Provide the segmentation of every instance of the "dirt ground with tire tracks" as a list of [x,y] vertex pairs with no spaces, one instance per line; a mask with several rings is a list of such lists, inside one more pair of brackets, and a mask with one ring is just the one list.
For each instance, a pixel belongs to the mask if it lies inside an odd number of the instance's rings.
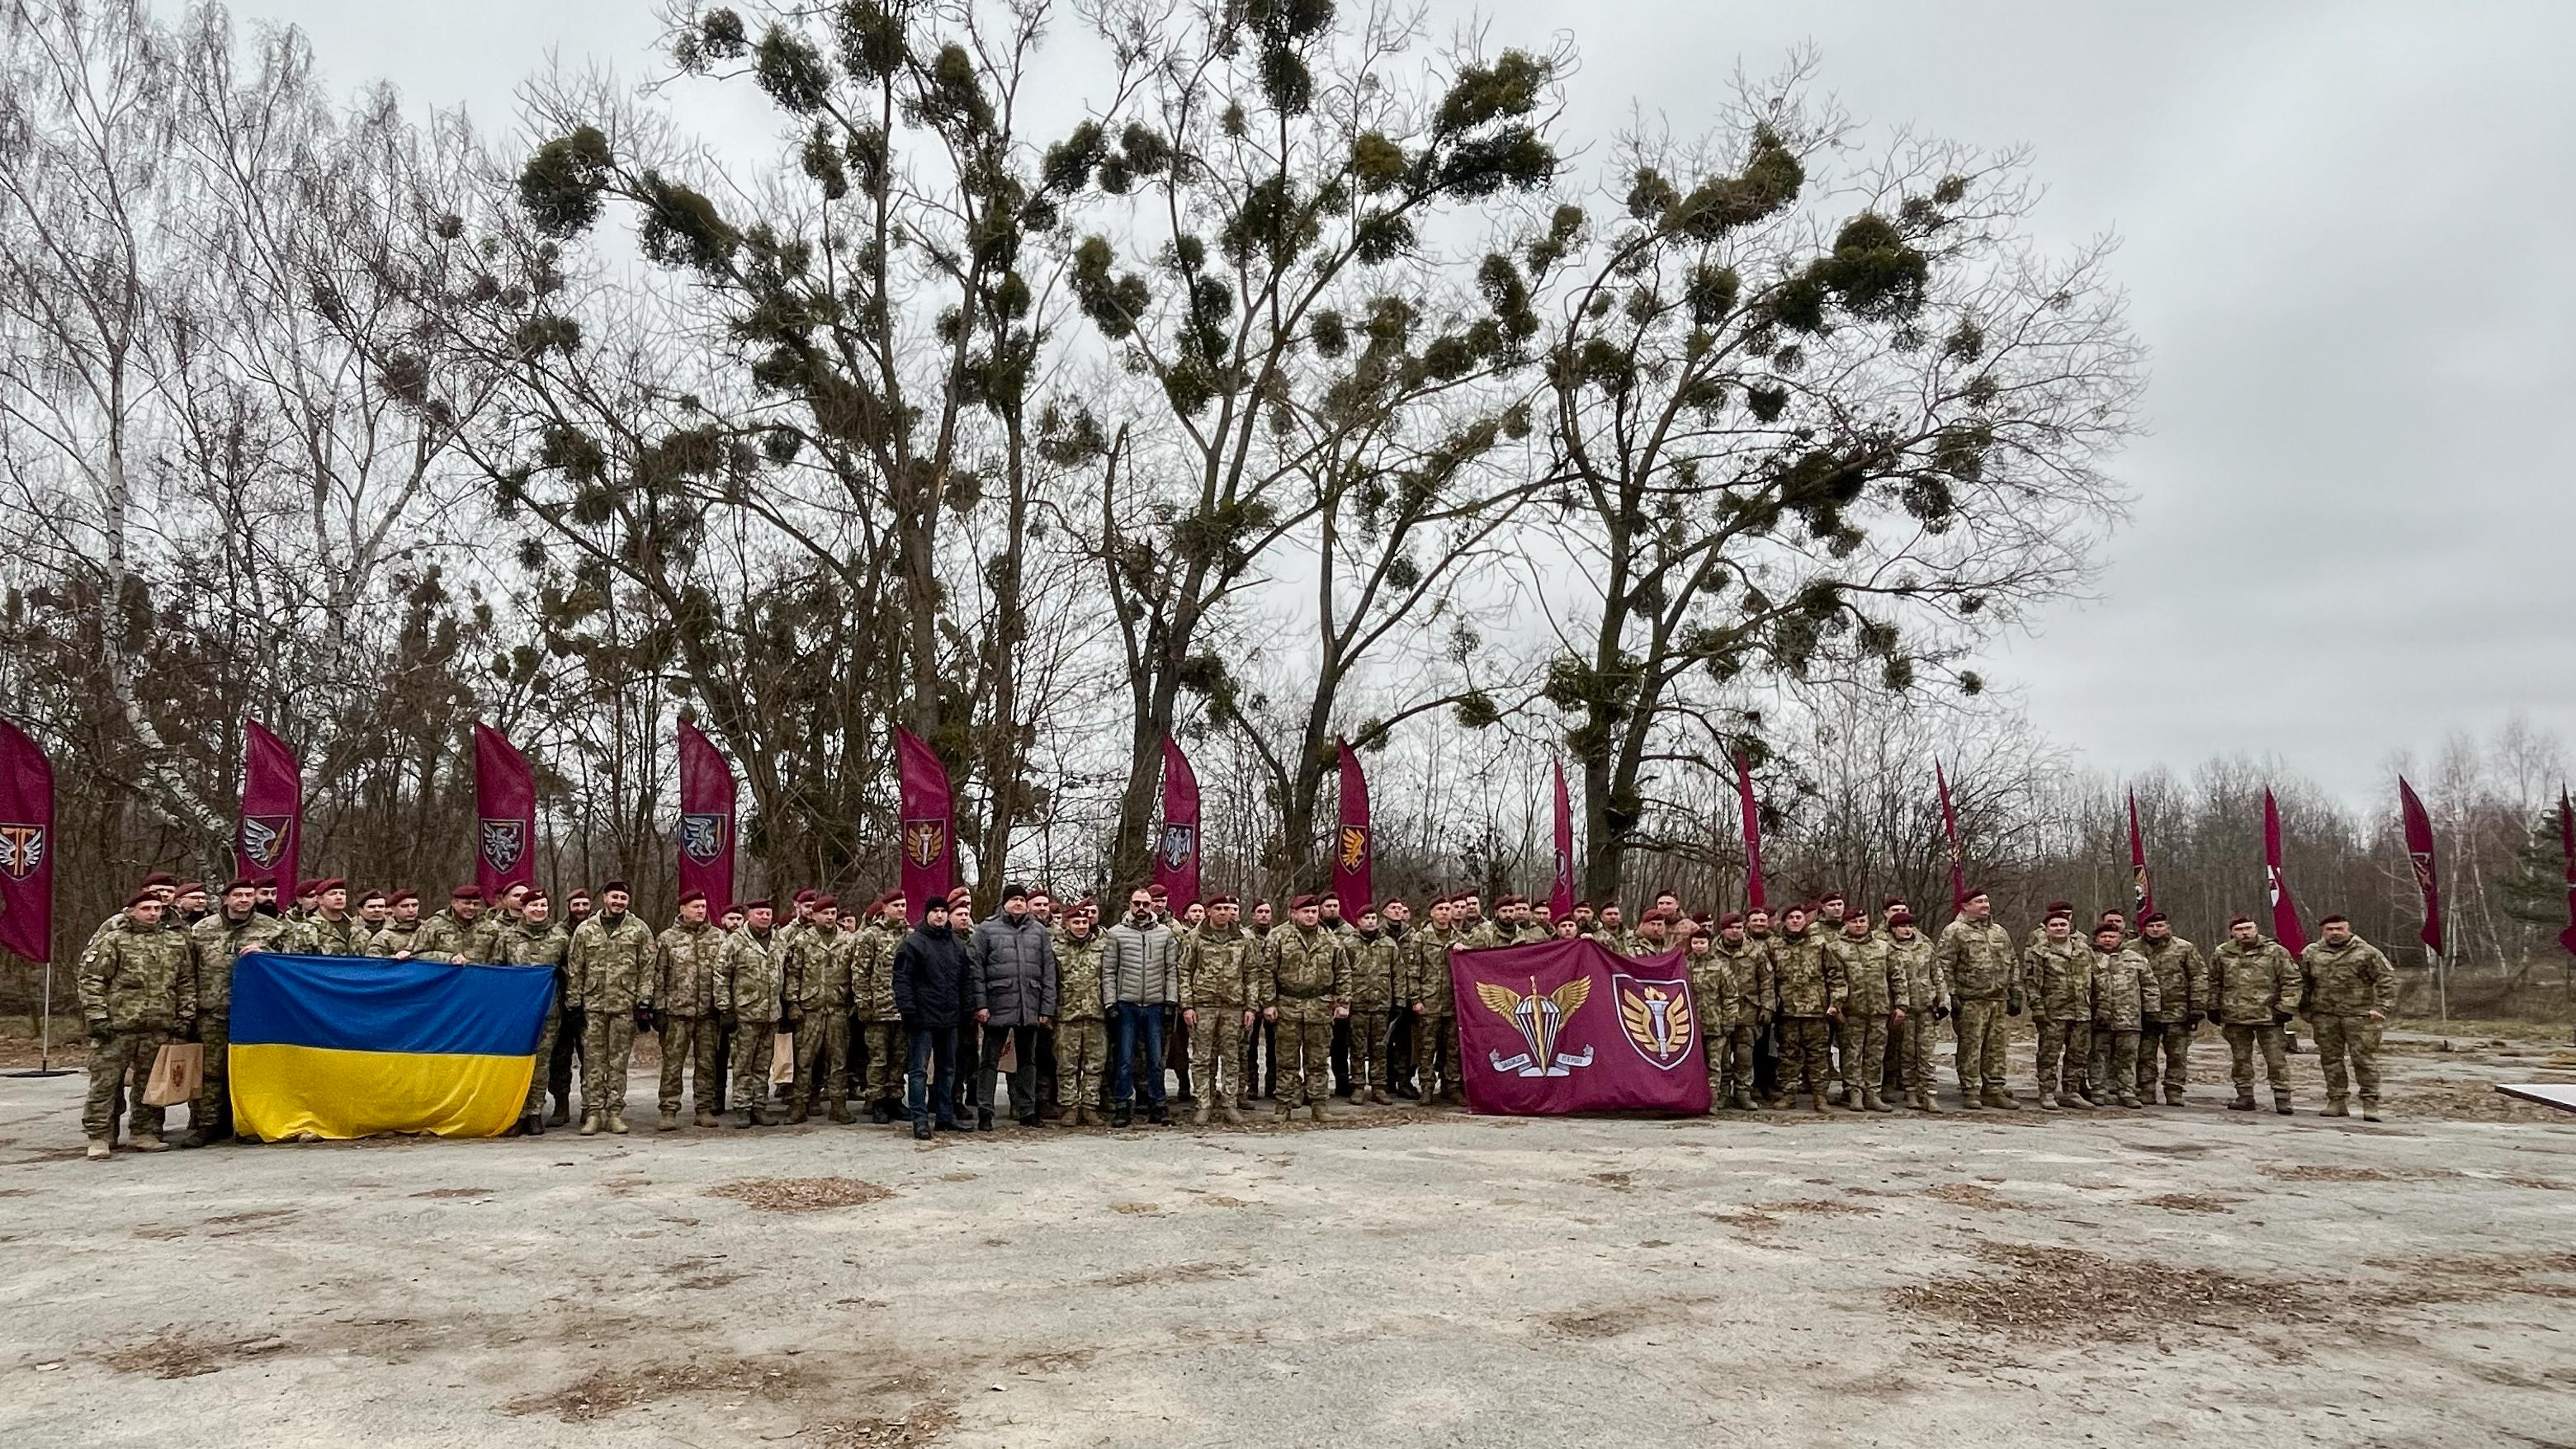
[[1003,1132],[914,1143],[894,1128],[816,1126],[477,1142],[383,1140],[80,1159],[79,1077],[0,1079],[0,1443],[975,1446],[1805,1444],[2007,1445],[2122,1440],[2535,1447],[2576,1440],[2576,1118],[2496,1097],[2493,1081],[2576,1079],[2576,1063],[2542,1045],[2394,1043],[2386,1124],[2318,1118],[2313,1058],[2300,1058],[2300,1116],[2225,1112],[2225,1052],[2204,1033],[2191,1106],[2126,1112],[1522,1121],[1407,1109],[1355,1112],[1326,1127]]

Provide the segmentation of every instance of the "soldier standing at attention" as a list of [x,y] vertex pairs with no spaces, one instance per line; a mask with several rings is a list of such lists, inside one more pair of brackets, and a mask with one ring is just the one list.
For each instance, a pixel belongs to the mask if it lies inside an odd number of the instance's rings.
[[1712,1109],[1752,1110],[1752,1055],[1755,1036],[1768,1017],[1773,992],[1768,953],[1746,940],[1743,915],[1729,912],[1719,918],[1716,937],[1694,929],[1689,964],[1694,996],[1700,1013],[1710,1081]]
[[857,1037],[865,1046],[864,1082],[861,1094],[872,1123],[890,1124],[903,1106],[904,1074],[909,1045],[894,993],[893,967],[896,954],[908,932],[906,898],[898,891],[881,896],[871,907],[852,950],[852,987],[855,1015],[860,1025]]
[[677,919],[655,939],[656,983],[652,998],[659,1040],[658,1131],[678,1130],[686,1071],[694,1070],[696,1126],[718,1126],[721,1071],[717,1061],[721,1024],[716,1002],[716,981],[727,936],[708,921],[709,901],[704,893],[693,889],[680,896]]
[[334,877],[317,882],[316,910],[301,922],[292,949],[303,954],[353,956],[366,954],[372,943],[359,918],[350,913],[347,881]]
[[[119,1102],[131,1100],[132,1149],[147,1152],[163,1151],[165,1109],[141,1101],[159,1050],[196,1014],[190,937],[164,929],[166,907],[157,891],[146,889],[129,897],[118,928],[97,939],[80,959],[77,976],[78,995],[91,1046],[88,1089],[82,1117],[88,1159],[109,1158],[117,1134]],[[128,1073],[133,1081],[131,1099],[125,1097]]]
[[173,887],[172,897],[164,918],[164,929],[185,932],[210,912],[209,890],[203,881],[190,880],[180,882]]
[[1617,955],[1627,955],[1633,939],[1630,933],[1623,928],[1622,910],[1616,901],[1602,903],[1598,915],[1598,925],[1592,937],[1606,949]]
[[2094,1106],[2118,1105],[2133,1109],[2143,1105],[2135,1090],[2138,1040],[2145,1021],[2160,1008],[2154,970],[2142,955],[2126,946],[2121,923],[2105,920],[2094,929],[2092,970],[2093,1022],[2091,1096]]
[[1963,1108],[2018,1109],[2019,1103],[2009,1094],[2004,1077],[2006,1018],[2018,1016],[2023,1006],[2010,936],[1991,917],[1991,899],[1984,890],[1974,890],[1963,903],[1959,915],[1941,933],[1934,947],[1934,971],[1951,983]]
[[1292,899],[1289,925],[1273,932],[1269,939],[1268,972],[1258,973],[1255,986],[1266,1016],[1279,1022],[1279,1080],[1276,1114],[1280,1120],[1292,1120],[1297,1110],[1304,1107],[1313,1121],[1324,1121],[1330,1094],[1329,1049],[1333,1021],[1349,1016],[1342,998],[1345,958],[1338,939],[1320,925],[1320,901],[1311,894]]
[[476,923],[471,933],[467,959],[474,962],[489,962],[498,960],[498,944],[503,934],[515,927],[524,908],[524,899],[532,887],[526,883],[514,883],[502,889],[497,898]]
[[[1436,898],[1429,904],[1429,928],[1410,937],[1405,992],[1411,1022],[1419,1100],[1431,1104],[1443,1091],[1454,1096],[1461,1081],[1449,954],[1458,941],[1452,898]],[[1435,1072],[1445,1060],[1446,1088],[1435,1089]]]
[[603,1128],[619,1136],[629,1131],[623,1115],[634,1035],[638,1029],[651,1029],[656,985],[657,948],[653,933],[628,911],[632,896],[624,883],[611,881],[600,890],[600,911],[571,934],[565,967],[585,1022],[580,1135],[594,1135]]
[[[1637,933],[1631,940],[1629,948],[1624,954],[1634,958],[1661,954],[1671,949],[1671,943],[1668,938],[1669,919],[1660,908],[1649,909],[1641,919]],[[1516,938],[1512,944],[1522,943]]]
[[767,900],[747,903],[744,929],[725,937],[716,979],[716,1007],[729,1023],[734,1077],[730,1096],[737,1113],[736,1127],[776,1126],[780,1119],[769,1103],[771,1067],[784,988],[785,933],[773,928],[774,908]]
[[1775,941],[1770,913],[1761,907],[1749,907],[1744,914],[1746,940],[1750,949],[1761,954],[1771,990],[1764,996],[1764,1018],[1755,1036],[1752,1099],[1766,1106],[1780,1099],[1781,1028],[1777,1013],[1776,976],[1770,972]]
[[1204,1125],[1213,1109],[1224,1123],[1239,1124],[1246,1097],[1241,1061],[1252,1014],[1248,1008],[1247,969],[1255,943],[1238,923],[1240,908],[1236,897],[1222,893],[1210,901],[1207,924],[1184,945],[1181,970],[1184,1016],[1190,1018],[1200,1096],[1193,1120]]
[[462,964],[475,960],[473,936],[485,902],[479,887],[469,884],[454,887],[448,907],[426,919],[413,939],[411,955],[417,959]]
[[200,1147],[234,1136],[228,1073],[229,1011],[234,965],[240,956],[254,951],[275,950],[289,927],[277,917],[257,912],[255,883],[237,879],[226,886],[220,910],[199,922],[185,937],[191,984],[182,997],[193,1004],[194,1021],[179,1023],[205,1049],[200,1091],[191,1106],[191,1129],[177,1144],[184,1148]]
[[2303,993],[2300,967],[2279,943],[2264,939],[2250,916],[2238,915],[2229,922],[2230,939],[2219,946],[2211,959],[2211,1022],[2219,1025],[2230,1050],[2236,1098],[2230,1110],[2253,1111],[2253,1054],[2259,1045],[2279,1116],[2292,1114],[2283,1031]]
[[1103,939],[1096,930],[1095,905],[1083,902],[1072,904],[1064,914],[1062,935],[1057,942],[1058,981],[1055,1070],[1057,1075],[1056,1099],[1066,1107],[1074,1126],[1087,1125],[1102,1084],[1108,1056],[1102,976]]
[[[573,1104],[572,1089],[574,1064],[582,1054],[585,1025],[574,984],[566,971],[562,1005],[562,1022],[550,1056],[543,1065],[547,1090],[554,1102],[547,1126],[568,1125]],[[568,894],[560,923],[568,940],[593,913],[590,891],[577,887]]]
[[1349,963],[1348,1057],[1352,1101],[1392,1106],[1393,1100],[1387,1090],[1387,1042],[1390,1010],[1398,988],[1402,966],[1400,943],[1386,931],[1379,910],[1373,905],[1362,905],[1352,938],[1344,945]]
[[853,1121],[846,1099],[852,941],[841,929],[837,903],[829,894],[817,897],[815,923],[785,949],[786,1028],[793,1036],[794,1068],[788,1122],[804,1124],[817,1101],[829,1098],[828,1120],[839,1124]]
[[2046,1111],[2088,1104],[2094,1016],[2092,951],[2072,937],[2070,915],[2054,912],[2045,919],[2040,942],[2023,950],[2022,991],[2029,1003],[2038,1034],[2037,1105]]
[[[551,904],[545,892],[532,888],[525,894],[519,919],[496,944],[495,964],[550,968],[555,979],[555,988],[548,1000],[535,1059],[540,1064],[550,1059],[554,1042],[561,1028],[561,1001],[566,987],[564,966],[569,946],[569,934],[551,920]],[[542,1073],[533,1071],[520,1120],[502,1135],[513,1136],[542,1135],[545,1130],[545,1100],[548,1088]]]
[[390,894],[388,919],[369,944],[369,955],[398,959],[409,959],[422,922],[419,893],[405,887]]
[[1899,1006],[1900,990],[1890,958],[1889,941],[1872,930],[1867,916],[1853,913],[1845,918],[1840,934],[1825,941],[1845,982],[1846,997],[1844,1013],[1835,1030],[1844,1082],[1846,1104],[1854,1111],[1893,1112],[1880,1094],[1878,1076],[1893,1015]]
[[1824,941],[1809,925],[1805,906],[1791,906],[1782,916],[1783,931],[1771,949],[1782,1025],[1781,1108],[1790,1105],[1801,1084],[1810,1095],[1813,1111],[1828,1111],[1827,1089],[1832,1074],[1830,1044],[1832,1027],[1843,1019],[1846,990],[1838,962],[1827,954]]
[[2188,1073],[2188,1052],[2200,1019],[2211,1004],[2208,965],[2194,944],[2174,935],[2166,914],[2153,910],[2140,918],[2141,934],[2134,946],[2155,971],[2159,1008],[2143,1028],[2135,1089],[2141,1100],[2154,1101],[2159,1054],[2163,1062],[2163,1102],[2170,1106],[2184,1105]]
[[1934,970],[1932,942],[1918,932],[1911,912],[1899,905],[1886,918],[1890,965],[1897,984],[1897,1005],[1901,1009],[1893,1030],[1900,1043],[1908,1104],[1922,1112],[1938,1112],[1934,1063],[1937,1051],[1938,1023],[1949,1015],[1950,985]]
[[359,897],[356,908],[362,947],[358,954],[370,954],[374,937],[385,926],[389,912],[389,898],[384,892],[370,890]]
[[2320,940],[2309,945],[2301,958],[2302,1012],[2309,1018],[2318,1047],[2328,1101],[2320,1116],[2348,1117],[2348,1087],[2358,1084],[2364,1121],[2380,1122],[2378,1055],[2382,1022],[2396,1005],[2394,977],[2389,963],[2379,950],[2353,933],[2346,917],[2338,914],[2322,918]]

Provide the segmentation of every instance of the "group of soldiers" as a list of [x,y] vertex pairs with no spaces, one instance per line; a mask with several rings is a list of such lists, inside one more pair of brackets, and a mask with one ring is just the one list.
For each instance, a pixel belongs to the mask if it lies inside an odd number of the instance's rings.
[[2280,1114],[2291,1112],[2284,1034],[2295,1014],[2310,1018],[2333,1116],[2347,1116],[2352,1085],[2366,1120],[2379,1120],[2378,1033],[2396,998],[2389,962],[2336,915],[2297,959],[2241,915],[2207,956],[2152,911],[2135,924],[2108,910],[2085,937],[2063,901],[2016,944],[1977,892],[1935,936],[1922,932],[1905,902],[1887,901],[1875,918],[1832,895],[1781,910],[1691,916],[1666,892],[1629,928],[1614,903],[1556,916],[1526,898],[1457,892],[1414,907],[1396,898],[1349,913],[1332,893],[1295,897],[1284,914],[1222,894],[1175,912],[1159,889],[1140,887],[1105,931],[1099,904],[1014,884],[984,919],[963,887],[914,916],[899,891],[850,909],[820,890],[715,908],[693,892],[658,933],[636,917],[624,882],[568,893],[560,918],[543,889],[459,887],[432,913],[413,890],[355,892],[337,878],[305,883],[284,903],[271,882],[236,879],[221,890],[156,874],[97,931],[81,955],[77,984],[94,1052],[83,1124],[92,1158],[109,1155],[132,1092],[130,1146],[161,1151],[165,1111],[140,1097],[162,1043],[204,1043],[204,1073],[182,1148],[233,1137],[226,1066],[232,962],[253,950],[554,968],[558,979],[516,1135],[571,1123],[573,1069],[581,1069],[580,1132],[623,1134],[630,1055],[638,1031],[660,1037],[659,1128],[677,1130],[686,1098],[697,1126],[791,1123],[907,1117],[916,1135],[966,1124],[993,1129],[995,1076],[1007,1072],[1019,1123],[1169,1121],[1164,1062],[1199,1120],[1239,1121],[1253,1096],[1269,1095],[1279,1118],[1330,1116],[1333,1100],[1457,1102],[1462,1091],[1451,954],[1581,936],[1625,956],[1685,952],[1717,1110],[1785,1109],[1802,1090],[1815,1110],[1939,1112],[1932,1072],[1940,1022],[1951,1023],[1964,1109],[2017,1109],[2003,1072],[2006,1020],[2030,1012],[2038,1032],[2037,1107],[2143,1107],[2184,1102],[2189,1046],[2204,1016],[2231,1048],[2236,1110],[2252,1111],[2258,1055]]

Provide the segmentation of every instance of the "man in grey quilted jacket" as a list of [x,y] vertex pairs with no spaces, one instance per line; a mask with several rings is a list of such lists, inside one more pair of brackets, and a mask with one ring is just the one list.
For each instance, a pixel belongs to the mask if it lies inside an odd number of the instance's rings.
[[1001,913],[975,924],[967,948],[968,960],[981,979],[988,1016],[983,1026],[983,1048],[973,1084],[979,1132],[993,1130],[995,1067],[1009,1042],[1015,1058],[1007,1086],[1013,1116],[1025,1128],[1042,1128],[1035,1093],[1036,1036],[1040,1028],[1052,1028],[1058,1011],[1059,966],[1048,927],[1030,912],[1027,888],[1015,883],[1004,888]]

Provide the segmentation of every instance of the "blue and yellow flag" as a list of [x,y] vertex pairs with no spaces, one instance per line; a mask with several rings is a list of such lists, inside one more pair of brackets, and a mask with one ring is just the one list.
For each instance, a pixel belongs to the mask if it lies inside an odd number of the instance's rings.
[[244,1128],[270,1141],[312,1133],[327,1138],[355,1138],[389,1132],[464,1137],[497,1135],[521,1115],[556,974],[548,967],[488,967],[374,958],[253,953],[235,963],[230,1024],[230,1088],[236,1117]]

